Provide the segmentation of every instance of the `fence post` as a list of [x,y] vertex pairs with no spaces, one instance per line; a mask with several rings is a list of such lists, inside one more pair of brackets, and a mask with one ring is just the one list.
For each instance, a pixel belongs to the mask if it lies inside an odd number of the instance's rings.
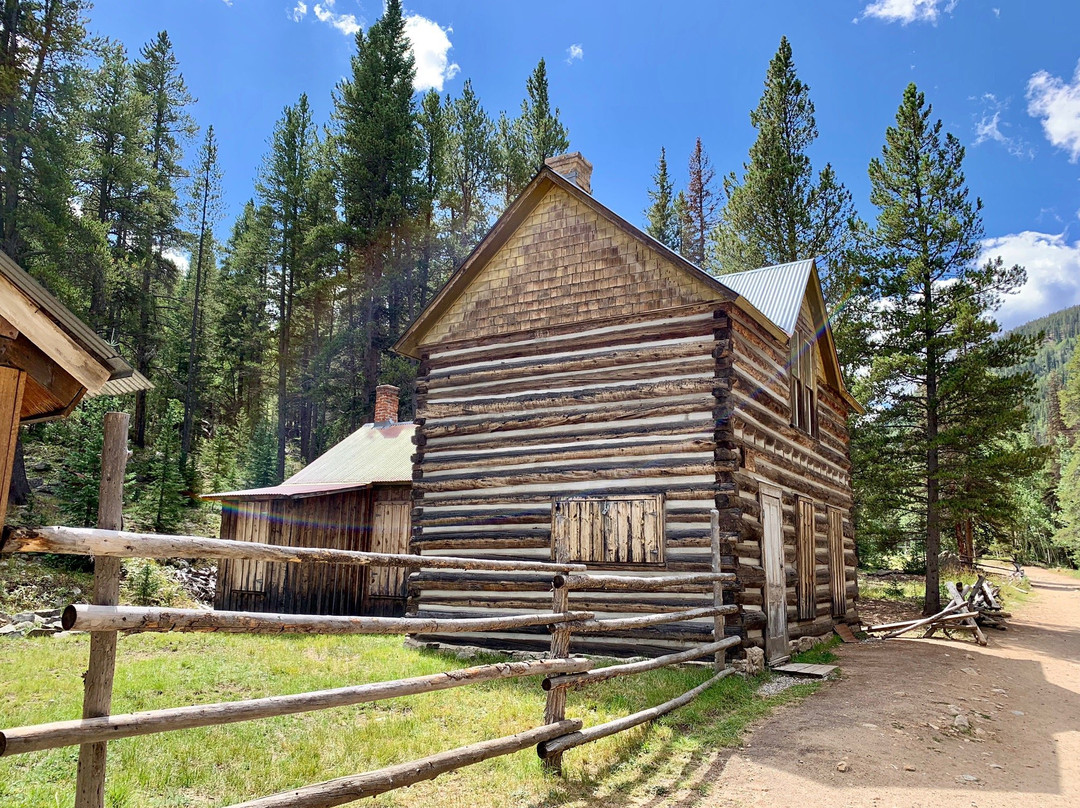
[[[543,724],[548,725],[565,720],[566,687],[553,687],[547,693]],[[551,638],[550,657],[553,659],[569,657],[570,648],[571,630],[567,623],[558,623],[551,628]],[[565,585],[553,588],[552,611],[558,613],[569,612],[569,587]],[[553,538],[555,545],[555,561],[559,563],[569,563],[568,539],[564,531],[555,531]],[[562,775],[562,752],[546,755],[543,759],[544,767],[554,774]]]
[[[710,514],[711,560],[711,572],[716,573],[721,572],[720,551],[719,513],[717,509],[711,509]],[[718,642],[724,639],[725,619],[724,615],[714,615],[713,641]],[[714,581],[712,585],[713,589],[713,608],[720,608],[723,604],[723,585],[721,581]],[[726,649],[716,652],[714,660],[714,669],[718,672],[726,668]]]
[[[123,486],[128,454],[127,443],[129,417],[128,413],[108,412],[104,419],[104,438],[102,452],[102,468],[99,492],[98,529],[120,530],[122,526]],[[91,632],[89,666],[85,677],[83,718],[95,718],[110,714],[115,662],[117,635],[115,631]],[[106,741],[80,745],[77,775],[75,808],[103,808],[107,749]],[[119,598],[121,559],[98,556],[94,558],[94,584],[93,601],[95,605],[116,606]]]

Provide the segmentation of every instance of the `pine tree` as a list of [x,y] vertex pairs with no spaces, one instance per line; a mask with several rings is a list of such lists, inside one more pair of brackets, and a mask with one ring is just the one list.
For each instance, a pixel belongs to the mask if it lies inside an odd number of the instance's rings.
[[[797,77],[790,44],[784,36],[766,74],[763,96],[749,118],[758,133],[740,182],[733,173],[724,179],[725,203],[717,233],[716,260],[721,272],[732,272],[809,258],[824,258],[823,271],[842,259],[850,243],[850,220],[855,216],[850,193],[837,180],[829,163],[818,173],[816,181],[807,151],[819,135],[808,87]],[[825,299],[834,304],[838,296],[830,291]]]
[[646,232],[651,236],[677,252],[681,245],[678,212],[676,208],[673,182],[668,173],[665,149],[662,146],[656,172],[653,176],[653,187],[648,193],[651,203],[645,212],[647,221]]
[[188,350],[181,439],[179,459],[181,469],[185,469],[193,444],[194,424],[199,392],[204,387],[200,364],[200,349],[205,328],[203,298],[212,266],[215,240],[213,230],[221,214],[222,176],[217,159],[218,149],[213,126],[209,126],[198,156],[189,209],[189,217],[194,225],[195,236],[190,280],[193,285],[190,294],[192,303],[188,341]]
[[718,202],[714,186],[715,172],[699,137],[689,158],[688,173],[689,179],[685,193],[681,198],[680,240],[683,256],[701,268],[707,268],[708,252],[707,248],[717,221]]
[[338,155],[344,222],[345,301],[348,341],[341,348],[348,353],[348,381],[342,416],[348,430],[360,425],[373,404],[382,351],[390,345],[408,310],[394,304],[402,298],[395,278],[413,265],[412,242],[423,193],[418,178],[423,157],[413,98],[414,62],[405,33],[400,0],[388,0],[383,16],[364,33],[356,34],[357,53],[352,60],[352,75],[338,87],[335,115],[339,125]]
[[489,197],[493,193],[496,182],[495,125],[487,115],[473,91],[471,81],[466,80],[459,98],[447,102],[447,132],[443,207],[449,212],[452,247],[455,262],[468,253],[487,229],[489,218]]
[[957,139],[931,120],[932,109],[912,83],[905,92],[893,126],[888,128],[881,158],[870,162],[871,200],[879,211],[875,226],[860,233],[867,266],[883,302],[878,313],[875,356],[866,385],[869,413],[854,431],[853,464],[859,474],[860,530],[883,521],[917,540],[925,536],[927,614],[939,610],[939,558],[942,530],[977,502],[980,509],[994,507],[992,491],[968,492],[963,482],[998,465],[1004,473],[1018,458],[1005,449],[1022,415],[1026,379],[1010,378],[999,371],[1033,347],[1023,338],[995,338],[999,326],[990,318],[1002,295],[1018,287],[1026,276],[1021,266],[1006,267],[999,259],[978,265],[982,239],[981,201],[969,198],[962,166],[964,150]]
[[552,111],[549,96],[549,88],[545,60],[541,59],[526,81],[526,99],[522,101],[520,117],[511,121],[504,113],[500,116],[498,127],[499,157],[499,170],[505,205],[509,205],[542,166],[546,159],[566,152],[569,148],[568,131],[559,118],[560,111],[557,107]]
[[[168,34],[163,31],[141,50],[133,71],[139,91],[147,100],[147,129],[146,150],[151,172],[150,183],[144,206],[139,248],[139,268],[136,291],[137,311],[135,323],[126,330],[131,335],[136,371],[149,376],[164,333],[158,300],[173,296],[178,273],[175,264],[166,257],[166,252],[183,248],[184,236],[180,224],[179,183],[188,175],[183,166],[183,146],[196,130],[188,109],[193,102],[182,75]],[[147,394],[141,390],[136,396],[133,429],[135,446],[145,446],[148,423]]]

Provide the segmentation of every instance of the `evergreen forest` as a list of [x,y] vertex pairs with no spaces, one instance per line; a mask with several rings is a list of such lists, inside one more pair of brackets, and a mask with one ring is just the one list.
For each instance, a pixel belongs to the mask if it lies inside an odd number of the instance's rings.
[[[190,93],[167,31],[134,53],[87,30],[85,0],[9,3],[0,26],[0,247],[124,354],[155,387],[129,399],[87,401],[70,419],[23,430],[15,494],[24,521],[94,522],[102,413],[118,407],[132,412],[131,526],[162,532],[208,529],[210,514],[198,494],[278,483],[371,418],[376,384],[400,386],[403,419],[409,419],[416,366],[389,349],[547,158],[573,149],[541,60],[522,81],[521,108],[494,113],[468,80],[456,96],[413,92],[415,72],[399,0],[388,0],[382,17],[357,35],[349,72],[335,88],[330,119],[317,121],[305,94],[282,111],[239,218],[225,222],[217,136]],[[688,144],[662,144],[640,224],[653,236],[714,275],[816,256],[847,385],[867,410],[850,421],[858,548],[863,566],[900,566],[936,578],[940,556],[956,550],[955,532],[970,523],[979,549],[1043,563],[1080,562],[1080,360],[1075,353],[1080,309],[1072,308],[1003,334],[994,311],[1025,282],[1024,268],[983,256],[982,202],[966,186],[963,144],[936,118],[931,101],[915,84],[907,88],[869,166],[870,207],[860,211],[830,163],[813,165],[809,156],[818,131],[810,89],[798,76],[792,45],[784,38],[764,72],[760,103],[748,113],[756,134],[749,153],[717,167],[705,149],[708,133]]]

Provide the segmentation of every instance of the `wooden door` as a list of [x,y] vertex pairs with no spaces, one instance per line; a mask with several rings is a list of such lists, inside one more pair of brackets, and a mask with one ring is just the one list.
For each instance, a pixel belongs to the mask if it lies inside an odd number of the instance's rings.
[[21,416],[21,411],[26,375],[20,368],[0,367],[0,527],[5,523],[9,491]]
[[781,664],[789,658],[787,623],[786,588],[782,520],[782,504],[780,491],[763,485],[760,492],[762,515],[762,560],[766,583],[764,597],[767,621],[766,632],[766,659],[769,664]]
[[[381,501],[374,503],[372,527],[371,552],[402,554],[408,553],[411,528],[411,501]],[[382,598],[404,599],[406,593],[406,569],[402,567],[371,566],[368,571],[368,594],[371,599]],[[381,613],[386,610],[377,603],[372,603],[372,610]]]

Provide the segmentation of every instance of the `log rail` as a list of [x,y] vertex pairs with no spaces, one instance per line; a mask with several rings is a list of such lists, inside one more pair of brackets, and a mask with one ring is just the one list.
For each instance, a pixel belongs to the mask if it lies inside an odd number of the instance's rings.
[[[649,576],[587,574],[585,565],[566,562],[568,555],[557,550],[554,562],[498,560],[289,547],[188,536],[166,536],[105,529],[105,524],[117,524],[122,492],[116,481],[116,457],[126,456],[125,430],[114,430],[103,449],[110,486],[103,486],[103,511],[115,510],[98,530],[61,527],[5,529],[0,541],[0,553],[31,552],[89,555],[98,558],[107,591],[94,605],[68,605],[62,617],[64,628],[91,631],[91,665],[86,680],[86,706],[82,719],[0,730],[0,757],[76,745],[82,748],[75,808],[103,808],[107,742],[122,738],[306,712],[418,694],[494,680],[541,675],[548,696],[542,726],[370,772],[349,776],[246,802],[233,808],[339,805],[409,785],[487,759],[534,746],[549,768],[559,770],[563,751],[647,722],[688,703],[734,670],[722,664],[726,650],[740,643],[740,637],[723,637],[723,616],[737,611],[738,606],[721,604],[720,589],[735,578],[731,573]],[[546,626],[552,637],[550,659],[489,664],[424,676],[304,693],[111,715],[113,649],[117,633],[142,631],[352,634],[392,634],[496,631],[530,626]],[[300,564],[340,563],[440,570],[473,570],[512,575],[548,576],[553,594],[551,611],[477,618],[395,618],[278,614],[118,606],[111,589],[120,558],[183,558],[188,557],[251,559]],[[567,690],[591,683],[665,667],[715,654],[717,669],[711,678],[676,698],[638,713],[588,728],[565,715]],[[570,651],[574,633],[621,631],[711,617],[714,622],[713,642],[661,657],[601,668]],[[623,618],[597,619],[593,612],[569,610],[568,592],[578,589],[601,592],[676,591],[693,584],[712,584],[714,606]]]

